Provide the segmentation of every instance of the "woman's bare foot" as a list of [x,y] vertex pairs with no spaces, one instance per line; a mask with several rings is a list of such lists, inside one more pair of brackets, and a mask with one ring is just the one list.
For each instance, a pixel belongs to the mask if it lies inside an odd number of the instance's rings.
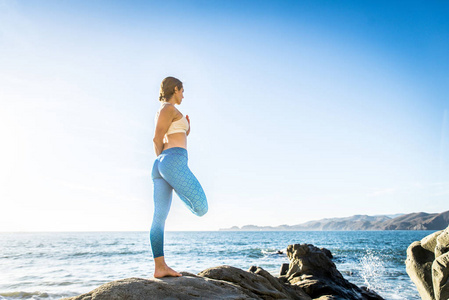
[[155,278],[159,278],[171,276],[174,277],[179,277],[183,275],[179,273],[170,268],[171,267],[166,266],[165,268],[157,269],[155,270],[154,275]]
[[155,268],[154,277],[156,278],[169,277],[167,276],[175,277],[179,277],[183,275],[177,272],[172,269],[166,264],[163,256],[154,259],[155,261]]

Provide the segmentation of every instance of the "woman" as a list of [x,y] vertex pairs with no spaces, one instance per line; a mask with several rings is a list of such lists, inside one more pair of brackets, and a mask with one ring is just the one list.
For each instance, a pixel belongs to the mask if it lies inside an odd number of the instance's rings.
[[187,144],[187,137],[190,132],[190,121],[188,116],[184,117],[180,111],[176,109],[174,105],[180,105],[183,98],[183,83],[174,77],[167,77],[162,81],[159,99],[161,106],[156,116],[156,127],[153,141],[155,152],[157,157],[153,165],[152,176],[154,187],[154,212],[153,221],[150,233],[150,238],[155,264],[154,277],[158,278],[168,276],[182,276],[171,268],[165,263],[163,248],[165,222],[170,208],[173,190],[192,212],[200,217],[208,211],[207,199],[200,184],[188,167]]

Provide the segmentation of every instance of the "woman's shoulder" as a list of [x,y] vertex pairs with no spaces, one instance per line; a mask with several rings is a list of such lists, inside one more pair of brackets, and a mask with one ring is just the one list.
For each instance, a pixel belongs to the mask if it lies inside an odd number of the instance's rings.
[[182,114],[176,108],[174,105],[170,104],[163,104],[159,110],[156,114],[156,117],[158,117],[162,115],[168,117],[175,118],[178,114]]
[[158,112],[158,114],[167,113],[172,113],[177,111],[177,110],[173,105],[169,104],[162,104]]

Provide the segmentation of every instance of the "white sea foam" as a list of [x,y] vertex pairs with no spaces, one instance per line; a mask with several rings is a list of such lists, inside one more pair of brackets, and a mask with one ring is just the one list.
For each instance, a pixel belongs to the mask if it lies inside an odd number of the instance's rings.
[[397,300],[402,300],[417,299],[416,296],[417,292],[416,289],[410,280],[405,280],[403,276],[396,277],[397,269],[392,269],[388,264],[389,257],[378,250],[367,249],[359,261],[360,265],[360,276],[363,278],[365,286],[381,295],[386,299]]
[[361,257],[360,262],[361,269],[360,274],[364,280],[365,285],[370,289],[377,291],[384,290],[383,278],[385,277],[386,273],[385,266],[383,260],[380,256],[375,254],[371,249],[367,249],[365,255]]

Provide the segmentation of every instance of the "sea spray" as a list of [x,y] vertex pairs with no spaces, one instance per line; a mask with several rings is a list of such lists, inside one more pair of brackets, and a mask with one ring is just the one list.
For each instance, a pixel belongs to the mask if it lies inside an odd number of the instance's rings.
[[364,284],[370,289],[374,290],[377,292],[382,292],[384,289],[384,278],[386,274],[386,270],[384,262],[381,256],[370,249],[367,249],[365,254],[360,259],[360,268],[361,266],[360,274],[364,280]]

